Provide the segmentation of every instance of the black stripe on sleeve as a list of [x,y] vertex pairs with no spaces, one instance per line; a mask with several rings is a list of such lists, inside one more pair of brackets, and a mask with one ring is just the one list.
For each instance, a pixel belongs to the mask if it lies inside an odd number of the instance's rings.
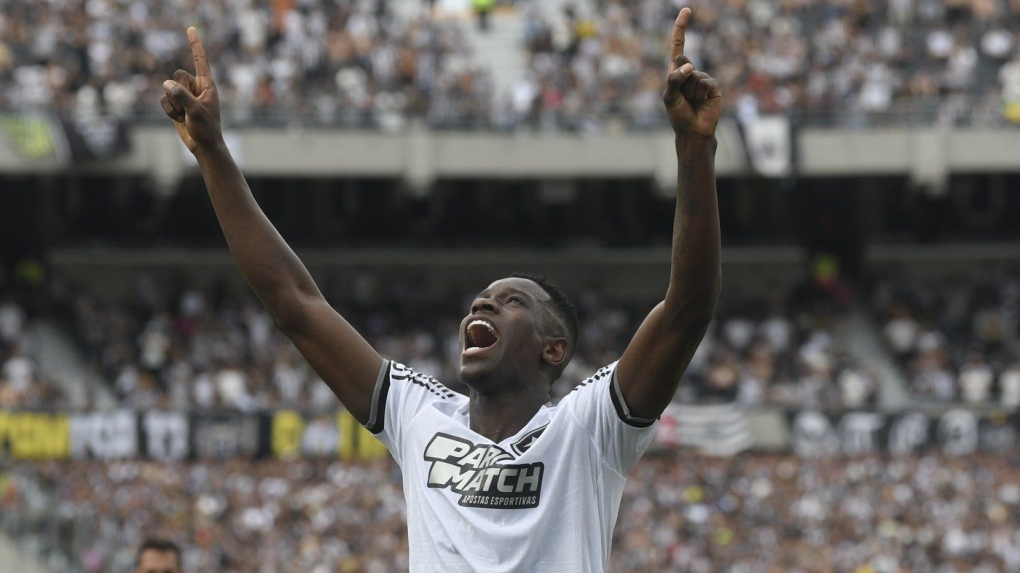
[[631,415],[630,411],[625,402],[618,382],[616,369],[614,369],[610,386],[611,399],[617,414],[621,421],[630,426],[640,428],[646,428],[655,423],[656,419],[652,419],[642,418]]
[[368,422],[365,426],[371,433],[378,434],[383,431],[385,424],[385,414],[386,402],[390,385],[390,373],[391,361],[384,359],[375,385],[372,401],[370,415]]

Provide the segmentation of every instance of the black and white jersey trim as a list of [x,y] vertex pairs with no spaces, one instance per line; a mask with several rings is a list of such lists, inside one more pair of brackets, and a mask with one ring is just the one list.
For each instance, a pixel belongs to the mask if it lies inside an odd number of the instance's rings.
[[391,377],[395,381],[405,381],[425,389],[432,394],[443,399],[454,399],[458,394],[451,390],[431,376],[414,371],[399,363],[390,363],[393,370]]
[[430,376],[413,371],[401,364],[384,359],[374,389],[369,420],[365,427],[374,434],[382,432],[385,426],[385,419],[386,403],[390,387],[391,381],[406,382],[415,385],[444,400],[454,399],[458,394],[448,388]]
[[633,416],[627,406],[619,386],[617,372],[614,368],[612,375],[610,392],[613,405],[619,418],[625,423],[631,426],[641,428],[646,428],[655,423],[656,419],[650,419]]
[[383,360],[373,393],[370,414],[368,422],[365,426],[371,433],[376,434],[380,433],[384,429],[385,421],[385,406],[390,384],[390,378],[389,371],[392,363],[386,359]]

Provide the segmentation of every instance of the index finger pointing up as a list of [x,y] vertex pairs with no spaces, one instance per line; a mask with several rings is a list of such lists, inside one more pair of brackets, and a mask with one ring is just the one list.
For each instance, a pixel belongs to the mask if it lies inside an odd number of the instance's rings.
[[203,45],[200,40],[197,30],[193,27],[188,27],[187,33],[195,65],[197,77],[211,77],[211,72]]
[[685,6],[678,15],[675,21],[672,34],[669,64],[669,72],[675,71],[676,67],[675,61],[678,56],[683,55],[685,39],[686,28],[691,16],[691,9]]

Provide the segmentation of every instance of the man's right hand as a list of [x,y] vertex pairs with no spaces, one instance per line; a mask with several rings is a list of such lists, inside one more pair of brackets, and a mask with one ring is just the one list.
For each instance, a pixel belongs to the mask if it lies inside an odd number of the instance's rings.
[[164,111],[173,122],[182,141],[193,154],[212,148],[222,143],[219,100],[204,48],[194,27],[189,27],[187,33],[195,64],[196,76],[180,69],[175,72],[172,80],[166,80],[163,84],[165,93],[160,102]]

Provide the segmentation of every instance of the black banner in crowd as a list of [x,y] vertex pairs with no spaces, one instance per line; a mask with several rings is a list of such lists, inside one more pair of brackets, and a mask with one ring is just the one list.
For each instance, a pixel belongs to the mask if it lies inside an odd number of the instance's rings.
[[749,161],[755,172],[762,176],[774,178],[788,177],[794,170],[794,140],[790,117],[783,115],[766,115],[740,121],[740,130]]
[[0,459],[105,459],[144,458],[158,460],[253,458],[328,457],[342,459],[373,459],[389,455],[384,446],[345,411],[316,416],[288,410],[250,414],[235,412],[186,414],[179,412],[118,410],[77,414],[0,411]]
[[25,160],[55,160],[60,164],[93,162],[111,160],[128,152],[131,147],[130,134],[125,122],[115,117],[99,116],[85,116],[73,118],[62,118],[52,114],[43,113],[37,114],[5,113],[0,115],[0,134],[4,135],[14,152]]
[[62,118],[60,124],[63,129],[63,134],[66,139],[71,161],[77,163],[103,161],[112,159],[124,154],[130,149],[130,143],[128,130],[124,122],[115,117],[93,116],[72,119]]
[[1011,451],[1019,445],[1020,414],[1014,413],[994,412],[986,414],[966,409],[951,409],[941,413],[933,414],[914,411],[887,414],[863,411],[856,411],[833,414],[805,410],[788,413],[789,443],[794,451],[805,458],[838,454],[850,456],[872,453],[887,453],[898,456],[936,449],[953,456],[967,455],[981,451],[993,453]]

